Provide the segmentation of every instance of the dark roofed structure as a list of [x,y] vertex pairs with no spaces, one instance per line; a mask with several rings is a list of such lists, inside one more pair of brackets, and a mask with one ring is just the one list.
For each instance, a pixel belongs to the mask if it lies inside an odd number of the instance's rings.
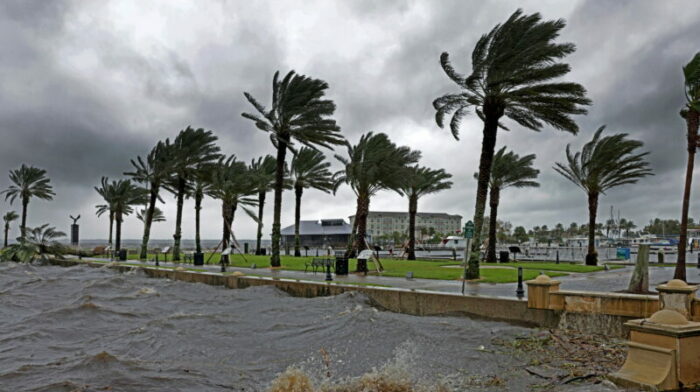
[[[346,246],[349,240],[352,228],[344,219],[323,219],[321,220],[301,220],[299,229],[301,246],[318,247],[324,247],[329,245],[335,247],[341,247]],[[290,246],[294,246],[294,225],[290,225],[281,230],[282,240]]]

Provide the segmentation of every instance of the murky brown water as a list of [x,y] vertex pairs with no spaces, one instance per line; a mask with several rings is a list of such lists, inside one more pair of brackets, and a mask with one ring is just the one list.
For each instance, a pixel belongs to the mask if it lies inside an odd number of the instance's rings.
[[259,287],[242,290],[230,290],[212,286],[149,278],[139,273],[120,274],[111,270],[78,266],[70,268],[0,263],[0,391],[263,391],[268,389],[275,378],[291,366],[300,369],[317,383],[336,382],[377,370],[394,372],[429,385],[442,383],[454,390],[469,390],[476,380],[496,376],[506,379],[506,385],[494,386],[493,390],[529,390],[528,385],[537,381],[525,372],[519,359],[498,353],[489,343],[494,336],[507,337],[528,334],[531,330],[503,323],[454,317],[416,317],[375,310],[362,295],[346,294],[334,297],[308,299],[291,297],[272,287]]

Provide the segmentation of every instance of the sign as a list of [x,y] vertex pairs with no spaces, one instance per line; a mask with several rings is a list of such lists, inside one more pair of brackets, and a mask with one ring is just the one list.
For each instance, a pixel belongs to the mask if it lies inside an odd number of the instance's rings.
[[469,221],[465,223],[464,230],[463,229],[464,237],[465,239],[469,239],[473,238],[474,234],[475,227],[473,221]]

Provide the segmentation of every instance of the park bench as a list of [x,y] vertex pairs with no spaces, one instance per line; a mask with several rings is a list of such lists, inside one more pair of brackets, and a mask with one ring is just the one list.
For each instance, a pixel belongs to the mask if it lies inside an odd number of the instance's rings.
[[322,273],[328,264],[330,264],[331,269],[334,270],[334,260],[330,258],[312,258],[309,262],[308,259],[305,263],[305,271],[306,273],[310,267],[315,274],[320,267],[321,271]]

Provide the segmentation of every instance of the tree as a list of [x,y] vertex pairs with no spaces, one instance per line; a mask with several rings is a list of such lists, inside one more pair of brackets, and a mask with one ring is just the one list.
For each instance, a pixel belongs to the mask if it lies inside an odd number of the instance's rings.
[[408,236],[407,257],[408,260],[415,260],[415,224],[418,204],[418,200],[423,196],[451,188],[452,184],[448,179],[452,177],[451,174],[446,173],[443,169],[435,170],[425,167],[420,167],[416,165],[410,167],[406,174],[403,176],[403,180],[399,186],[398,193],[404,195],[408,198],[409,226]]
[[133,206],[144,204],[148,201],[147,192],[145,189],[134,184],[129,180],[114,180],[110,182],[107,177],[102,177],[100,187],[95,187],[95,189],[105,200],[108,204],[96,206],[98,216],[108,211],[110,218],[110,243],[111,245],[112,221],[116,222],[115,251],[121,250],[121,228],[124,217],[133,213]]
[[9,211],[3,216],[4,226],[4,247],[5,249],[8,245],[8,237],[11,223],[19,218],[19,215],[14,211]]
[[202,252],[200,229],[201,214],[202,204],[205,194],[207,194],[209,190],[211,173],[216,165],[212,163],[199,164],[194,172],[192,187],[192,191],[195,207],[195,252],[200,255]]
[[102,177],[100,187],[94,187],[95,191],[102,197],[106,204],[100,204],[95,206],[96,210],[97,208],[96,214],[99,218],[107,212],[109,219],[109,234],[108,243],[110,247],[112,246],[114,219],[114,196],[112,193],[113,189],[110,185],[109,181],[107,177]]
[[20,239],[24,240],[26,236],[26,225],[29,200],[34,197],[45,200],[52,200],[55,194],[48,178],[46,170],[23,164],[19,169],[11,170],[9,176],[12,183],[5,191],[1,192],[5,194],[5,200],[9,199],[11,205],[18,198],[22,205],[20,233]]
[[[539,183],[535,181],[540,171],[532,167],[534,161],[536,156],[532,154],[521,157],[512,151],[506,151],[506,147],[503,147],[494,155],[491,170],[491,177],[489,182],[490,196],[489,204],[490,206],[490,218],[488,236],[488,244],[486,262],[491,263],[497,262],[496,251],[497,216],[501,190],[511,187],[519,188],[530,187],[539,187]],[[478,173],[475,173],[475,178],[478,178]]]
[[698,129],[700,121],[700,53],[697,53],[693,58],[683,69],[685,81],[685,92],[687,100],[685,107],[680,112],[681,116],[685,119],[687,127],[687,147],[688,155],[685,184],[683,198],[681,221],[680,236],[678,248],[678,257],[674,274],[674,279],[686,280],[686,273],[685,269],[687,238],[688,216],[695,155],[697,148],[700,144],[700,140],[698,137]]
[[484,124],[474,216],[475,232],[466,279],[479,279],[479,254],[484,213],[498,128],[508,129],[499,122],[504,115],[525,128],[539,131],[545,123],[557,129],[577,134],[579,128],[570,116],[587,113],[583,105],[590,105],[585,89],[577,83],[551,81],[567,74],[571,68],[567,64],[556,62],[576,50],[572,43],[559,44],[554,42],[565,25],[564,20],[542,21],[539,13],[525,16],[521,10],[516,10],[505,23],[496,25],[491,31],[480,38],[472,53],[472,73],[466,78],[454,69],[446,52],[441,55],[441,65],[447,76],[462,89],[459,93],[444,95],[433,102],[436,112],[436,121],[440,128],[444,126],[445,116],[451,115],[450,128],[454,137],[458,138],[461,120],[472,108]]
[[391,142],[386,134],[368,132],[362,136],[356,145],[347,145],[347,157],[335,156],[344,166],[336,175],[336,180],[340,183],[347,183],[355,193],[356,199],[356,212],[346,256],[351,257],[355,252],[367,249],[366,238],[366,227],[371,197],[381,190],[397,190],[402,184],[402,180],[409,170],[408,166],[416,163],[420,158],[420,153],[404,146],[400,147]]
[[272,231],[272,245],[271,266],[276,267],[280,266],[280,221],[285,171],[286,153],[288,148],[293,149],[295,142],[313,148],[320,146],[332,149],[334,145],[344,144],[345,140],[340,133],[340,128],[331,117],[336,109],[333,101],[324,98],[325,92],[328,88],[328,84],[320,79],[314,79],[291,71],[281,80],[279,80],[279,71],[274,74],[272,86],[272,102],[269,110],[262,105],[249,92],[243,94],[259,114],[243,113],[242,116],[253,121],[258,129],[269,133],[272,144],[277,149],[274,191],[274,207]]
[[585,144],[580,152],[572,153],[568,144],[566,150],[567,163],[556,163],[554,170],[578,186],[586,192],[588,199],[589,218],[588,231],[588,249],[586,259],[586,265],[597,265],[597,253],[595,249],[596,222],[596,218],[599,196],[612,188],[623,185],[636,183],[639,179],[653,174],[645,158],[648,152],[637,153],[637,150],[643,146],[643,142],[629,139],[627,133],[622,133],[600,137],[606,126],[602,126],[595,133],[591,141]]
[[249,166],[249,170],[254,180],[258,195],[258,217],[256,240],[256,247],[255,254],[258,255],[262,254],[262,249],[261,244],[262,236],[263,220],[264,206],[267,192],[273,190],[275,182],[276,164],[276,159],[269,154],[264,157],[260,157],[256,160],[254,159]]
[[330,193],[336,189],[336,182],[333,175],[329,169],[331,163],[325,160],[324,154],[317,150],[303,146],[294,156],[291,162],[290,178],[295,194],[295,238],[294,257],[301,257],[301,249],[299,228],[300,226],[300,218],[301,200],[304,189],[309,188],[316,189],[326,193]]
[[206,131],[202,128],[194,129],[188,126],[177,135],[173,142],[171,150],[172,158],[171,174],[164,183],[164,188],[175,195],[177,208],[175,224],[174,242],[172,250],[173,254],[173,261],[180,261],[182,231],[182,219],[184,199],[193,193],[193,186],[196,179],[197,171],[204,165],[209,164],[220,158],[219,147],[215,144],[218,139],[211,131]]
[[135,160],[131,160],[134,171],[125,173],[136,181],[146,185],[149,193],[146,215],[144,225],[144,230],[140,252],[140,259],[144,260],[147,258],[148,244],[150,236],[150,230],[159,196],[160,188],[171,177],[174,159],[172,146],[167,138],[165,141],[159,141],[144,159],[139,156]]
[[514,237],[516,241],[520,244],[529,240],[529,237],[524,227],[522,226],[517,226],[514,230]]
[[[221,245],[223,250],[229,248],[233,237],[232,225],[235,217],[235,213],[239,205],[253,220],[257,220],[253,211],[247,207],[256,207],[257,201],[252,197],[256,192],[255,183],[245,163],[236,159],[235,155],[231,155],[228,159],[221,158],[212,171],[210,179],[210,185],[208,191],[208,195],[216,199],[221,200],[222,206],[222,217],[223,223],[222,240]],[[222,256],[222,263],[228,263],[228,256]]]
[[0,254],[0,260],[9,260],[19,262],[32,262],[38,259],[45,260],[50,258],[61,257],[66,252],[66,248],[57,239],[67,236],[62,232],[57,230],[53,227],[49,227],[47,223],[43,225],[35,228],[28,228],[25,231],[25,238],[18,238],[18,242],[4,249]]

